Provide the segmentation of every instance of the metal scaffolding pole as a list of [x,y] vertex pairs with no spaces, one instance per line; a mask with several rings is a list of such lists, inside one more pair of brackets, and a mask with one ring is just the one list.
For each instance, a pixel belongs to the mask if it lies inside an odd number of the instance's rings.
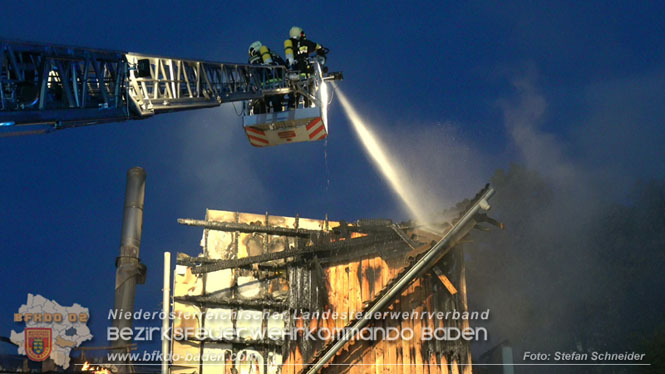
[[[171,256],[170,252],[164,252],[163,288],[163,302],[162,300],[164,316],[162,323],[162,331],[168,331],[170,320],[169,316],[170,310],[170,278]],[[169,347],[170,341],[167,339],[162,339],[162,359],[161,374],[168,374],[169,370]]]

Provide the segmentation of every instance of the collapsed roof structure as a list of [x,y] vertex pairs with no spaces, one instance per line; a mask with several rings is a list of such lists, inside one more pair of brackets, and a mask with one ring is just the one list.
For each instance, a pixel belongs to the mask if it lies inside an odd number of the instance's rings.
[[[469,328],[468,318],[432,318],[453,311],[468,313],[463,251],[460,242],[481,223],[500,224],[483,213],[494,190],[487,186],[471,200],[466,200],[447,212],[449,217],[436,224],[419,226],[409,222],[397,224],[389,220],[360,220],[354,223],[278,216],[208,210],[204,220],[180,219],[179,223],[203,228],[202,252],[197,258],[179,253],[174,277],[173,296],[174,313],[171,372],[175,374],[240,373],[357,373],[394,372],[471,373],[471,353],[469,340],[423,339],[422,331],[448,327]],[[375,327],[396,333],[413,331],[412,339],[390,339],[383,335],[363,339],[363,332]],[[176,337],[179,331],[189,331]]]

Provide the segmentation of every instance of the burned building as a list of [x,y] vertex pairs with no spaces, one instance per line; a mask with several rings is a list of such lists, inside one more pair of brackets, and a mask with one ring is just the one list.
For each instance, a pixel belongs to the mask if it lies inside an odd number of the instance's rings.
[[[208,210],[204,221],[182,219],[180,223],[203,228],[202,252],[197,258],[179,253],[174,277],[173,296],[174,313],[171,372],[176,374],[195,373],[379,373],[470,373],[472,360],[469,339],[443,339],[432,332],[454,327],[459,331],[469,328],[469,320],[458,316],[468,311],[463,253],[459,242],[482,221],[497,223],[479,211],[490,209],[487,202],[494,190],[488,186],[473,199],[459,204],[447,220],[426,226],[419,226],[409,222],[397,224],[387,220],[362,220],[352,223],[336,221]],[[457,318],[450,318],[451,311],[459,313]]]

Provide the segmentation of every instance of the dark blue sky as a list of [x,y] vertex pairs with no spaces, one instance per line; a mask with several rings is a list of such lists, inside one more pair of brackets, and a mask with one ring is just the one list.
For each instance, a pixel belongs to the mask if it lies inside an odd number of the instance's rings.
[[[49,3],[4,1],[0,19],[0,37],[244,63],[248,44],[257,39],[279,51],[291,25],[303,26],[309,38],[331,49],[328,66],[345,74],[341,87],[414,175],[414,182],[448,204],[475,193],[497,168],[517,161],[559,179],[557,164],[573,165],[615,185],[618,193],[635,178],[664,177],[665,27],[665,5],[661,2],[461,2],[382,2],[371,6],[353,2],[250,3],[246,2],[150,2],[143,4],[127,1]],[[12,323],[12,315],[29,293],[39,293],[66,306],[76,302],[91,309],[94,345],[102,345],[107,311],[112,305],[126,170],[138,164],[148,172],[142,259],[149,267],[147,283],[139,288],[137,307],[156,311],[160,306],[162,251],[198,253],[201,230],[178,226],[177,217],[203,218],[206,208],[309,217],[353,220],[364,217],[406,218],[405,212],[364,153],[337,101],[331,107],[328,141],[258,149],[249,146],[232,106],[159,116],[146,120],[68,130],[44,136],[0,139],[0,247],[2,251],[0,336],[23,327]]]

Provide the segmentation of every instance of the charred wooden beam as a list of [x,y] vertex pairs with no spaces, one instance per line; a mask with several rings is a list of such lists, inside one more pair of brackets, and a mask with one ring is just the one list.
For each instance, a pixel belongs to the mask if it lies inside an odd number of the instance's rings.
[[347,236],[351,233],[361,233],[365,234],[380,233],[385,233],[390,231],[394,231],[411,229],[412,225],[398,224],[394,223],[389,219],[362,219],[356,221],[355,224],[347,223],[343,221],[340,221],[340,225],[332,228],[331,230],[333,233],[343,237]]
[[458,292],[456,287],[454,286],[450,280],[438,266],[433,267],[434,276],[432,277],[437,279],[439,279],[438,280],[451,295],[454,295]]
[[412,248],[410,249],[414,249],[417,247],[417,243],[410,238],[403,230],[402,228],[397,225],[391,225],[391,229],[405,242]]
[[280,347],[284,345],[285,341],[281,339],[277,340],[268,338],[259,340],[260,339],[245,340],[240,338],[228,339],[224,338],[214,339],[208,338],[202,339],[192,338],[188,338],[187,341],[195,342],[200,343],[216,343],[229,344],[233,346],[244,348],[251,347],[262,347],[271,348]]
[[317,256],[314,256],[312,263],[313,271],[313,277],[316,282],[317,288],[323,292],[318,293],[319,297],[318,303],[325,307],[329,306],[330,302],[328,296],[331,287],[329,283],[325,273]]
[[357,261],[364,259],[371,258],[379,256],[387,261],[397,258],[402,260],[410,248],[404,241],[399,238],[394,238],[391,240],[381,242],[361,248],[347,248],[318,254],[320,262],[330,266]]
[[240,223],[222,222],[188,219],[179,218],[177,222],[183,225],[201,227],[212,230],[232,232],[255,233],[264,233],[272,235],[299,237],[309,238],[310,237],[324,234],[324,231],[320,230],[312,230],[296,228],[288,228],[273,226],[267,226],[244,224]]
[[301,249],[267,253],[255,256],[251,256],[238,259],[222,260],[214,260],[190,257],[179,256],[177,262],[179,265],[192,266],[200,262],[202,265],[192,267],[192,274],[198,274],[205,273],[232,268],[236,268],[259,263],[283,259],[293,257],[299,257],[315,253],[328,251],[332,253],[337,250],[352,251],[388,241],[395,240],[395,235],[392,231],[385,235],[373,235],[352,239],[305,247]]
[[260,300],[244,300],[232,298],[228,298],[209,295],[201,295],[199,296],[184,296],[174,297],[174,301],[184,303],[209,306],[228,307],[241,307],[251,309],[268,309],[282,311],[290,309],[288,303],[280,301],[274,301],[262,299]]

